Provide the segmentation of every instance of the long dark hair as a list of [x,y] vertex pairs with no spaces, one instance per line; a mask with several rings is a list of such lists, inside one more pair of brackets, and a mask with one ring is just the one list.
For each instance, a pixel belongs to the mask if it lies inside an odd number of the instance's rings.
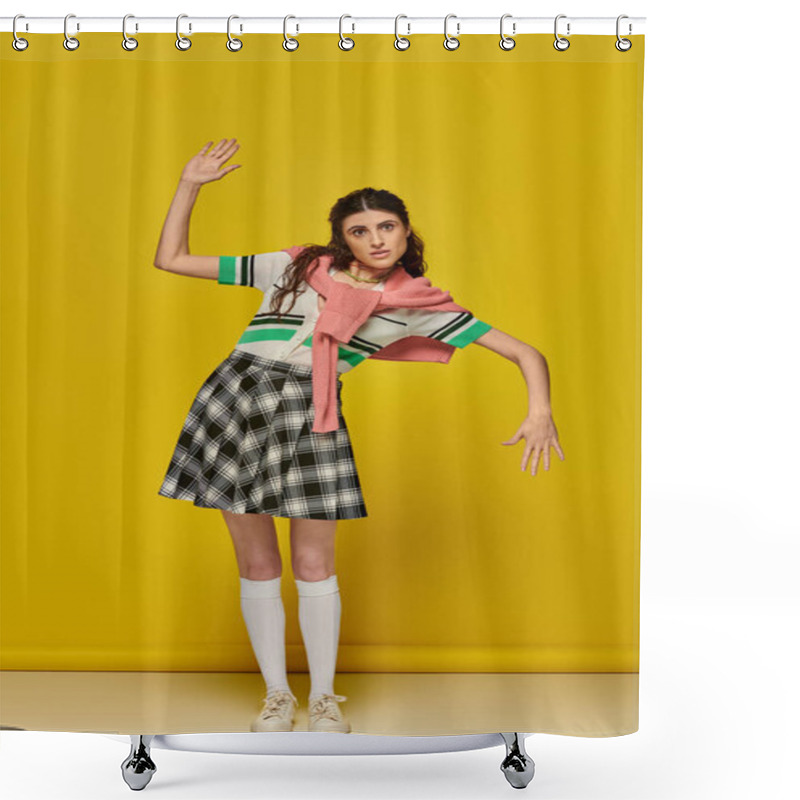
[[[349,215],[367,210],[380,210],[396,214],[411,232],[407,239],[407,249],[395,268],[403,269],[413,277],[423,276],[428,266],[423,259],[424,243],[410,227],[409,218],[405,205],[399,197],[388,191],[366,187],[352,192],[338,199],[327,216],[331,226],[331,238],[328,245],[304,244],[305,249],[286,267],[281,286],[273,295],[269,310],[280,317],[289,312],[294,305],[305,279],[305,273],[308,265],[321,255],[333,256],[332,265],[339,269],[347,268],[355,257],[345,241],[342,229],[344,219]],[[282,300],[292,292],[291,305],[285,311],[281,310]]]

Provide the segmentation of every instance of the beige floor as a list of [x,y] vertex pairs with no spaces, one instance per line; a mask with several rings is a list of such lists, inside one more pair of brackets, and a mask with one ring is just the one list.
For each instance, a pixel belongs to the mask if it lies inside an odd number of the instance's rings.
[[[540,674],[336,673],[334,691],[349,698],[339,705],[355,733],[379,735],[454,735],[499,732],[535,732],[594,737],[626,735],[638,730],[638,673]],[[0,671],[0,727],[26,730],[128,734],[155,734],[248,732],[251,719],[258,713],[264,693],[264,681],[259,673],[74,672],[20,671]],[[294,730],[307,730],[308,673],[289,673],[289,683],[300,704]]]

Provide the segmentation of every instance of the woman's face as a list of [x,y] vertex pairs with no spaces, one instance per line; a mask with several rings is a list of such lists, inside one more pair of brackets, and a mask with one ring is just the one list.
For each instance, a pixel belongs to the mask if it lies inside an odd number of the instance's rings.
[[[386,270],[395,264],[407,250],[407,238],[410,234],[397,215],[391,212],[372,209],[345,216],[342,228],[345,241],[360,264],[367,268],[371,267],[380,270]],[[385,252],[375,254],[377,250]]]

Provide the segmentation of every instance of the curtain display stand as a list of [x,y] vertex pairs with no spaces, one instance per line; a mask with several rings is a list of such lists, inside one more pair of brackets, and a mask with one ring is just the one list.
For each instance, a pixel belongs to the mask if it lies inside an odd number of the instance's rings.
[[[534,775],[535,764],[525,750],[525,737],[532,734],[511,733],[438,736],[382,736],[308,732],[270,733],[188,734],[162,735],[130,735],[130,752],[121,765],[123,779],[132,790],[141,790],[147,786],[157,769],[151,754],[151,748],[220,754],[285,755],[382,755],[456,752],[489,748],[505,743],[506,754],[499,766],[512,788],[526,788]],[[126,737],[109,734],[101,734],[107,738],[123,741]]]

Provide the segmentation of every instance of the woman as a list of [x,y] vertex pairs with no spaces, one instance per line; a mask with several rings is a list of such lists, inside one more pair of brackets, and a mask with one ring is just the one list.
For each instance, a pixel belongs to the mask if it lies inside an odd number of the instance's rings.
[[164,497],[189,500],[198,506],[220,509],[232,537],[240,575],[242,613],[267,689],[263,708],[251,725],[251,731],[291,731],[297,702],[287,682],[285,659],[285,617],[280,590],[282,567],[273,517],[289,517],[292,564],[299,596],[299,619],[310,671],[309,730],[350,732],[350,724],[343,718],[333,686],[342,606],[333,562],[336,520],[368,516],[341,406],[341,374],[367,358],[447,362],[454,349],[475,342],[518,364],[529,389],[529,413],[507,445],[526,439],[521,467],[524,471],[532,454],[531,474],[535,476],[540,454],[548,471],[550,446],[564,459],[550,411],[548,370],[544,357],[532,347],[480,321],[424,278],[423,244],[411,228],[404,204],[393,193],[366,188],[342,197],[330,211],[331,241],[327,246],[290,247],[280,251],[244,256],[190,256],[187,237],[191,210],[201,185],[221,178],[242,165],[223,166],[240,147],[235,139],[207,144],[185,166],[161,234],[154,265],[169,272],[259,288],[264,294],[262,305],[230,355],[207,377],[191,405],[159,492]]

